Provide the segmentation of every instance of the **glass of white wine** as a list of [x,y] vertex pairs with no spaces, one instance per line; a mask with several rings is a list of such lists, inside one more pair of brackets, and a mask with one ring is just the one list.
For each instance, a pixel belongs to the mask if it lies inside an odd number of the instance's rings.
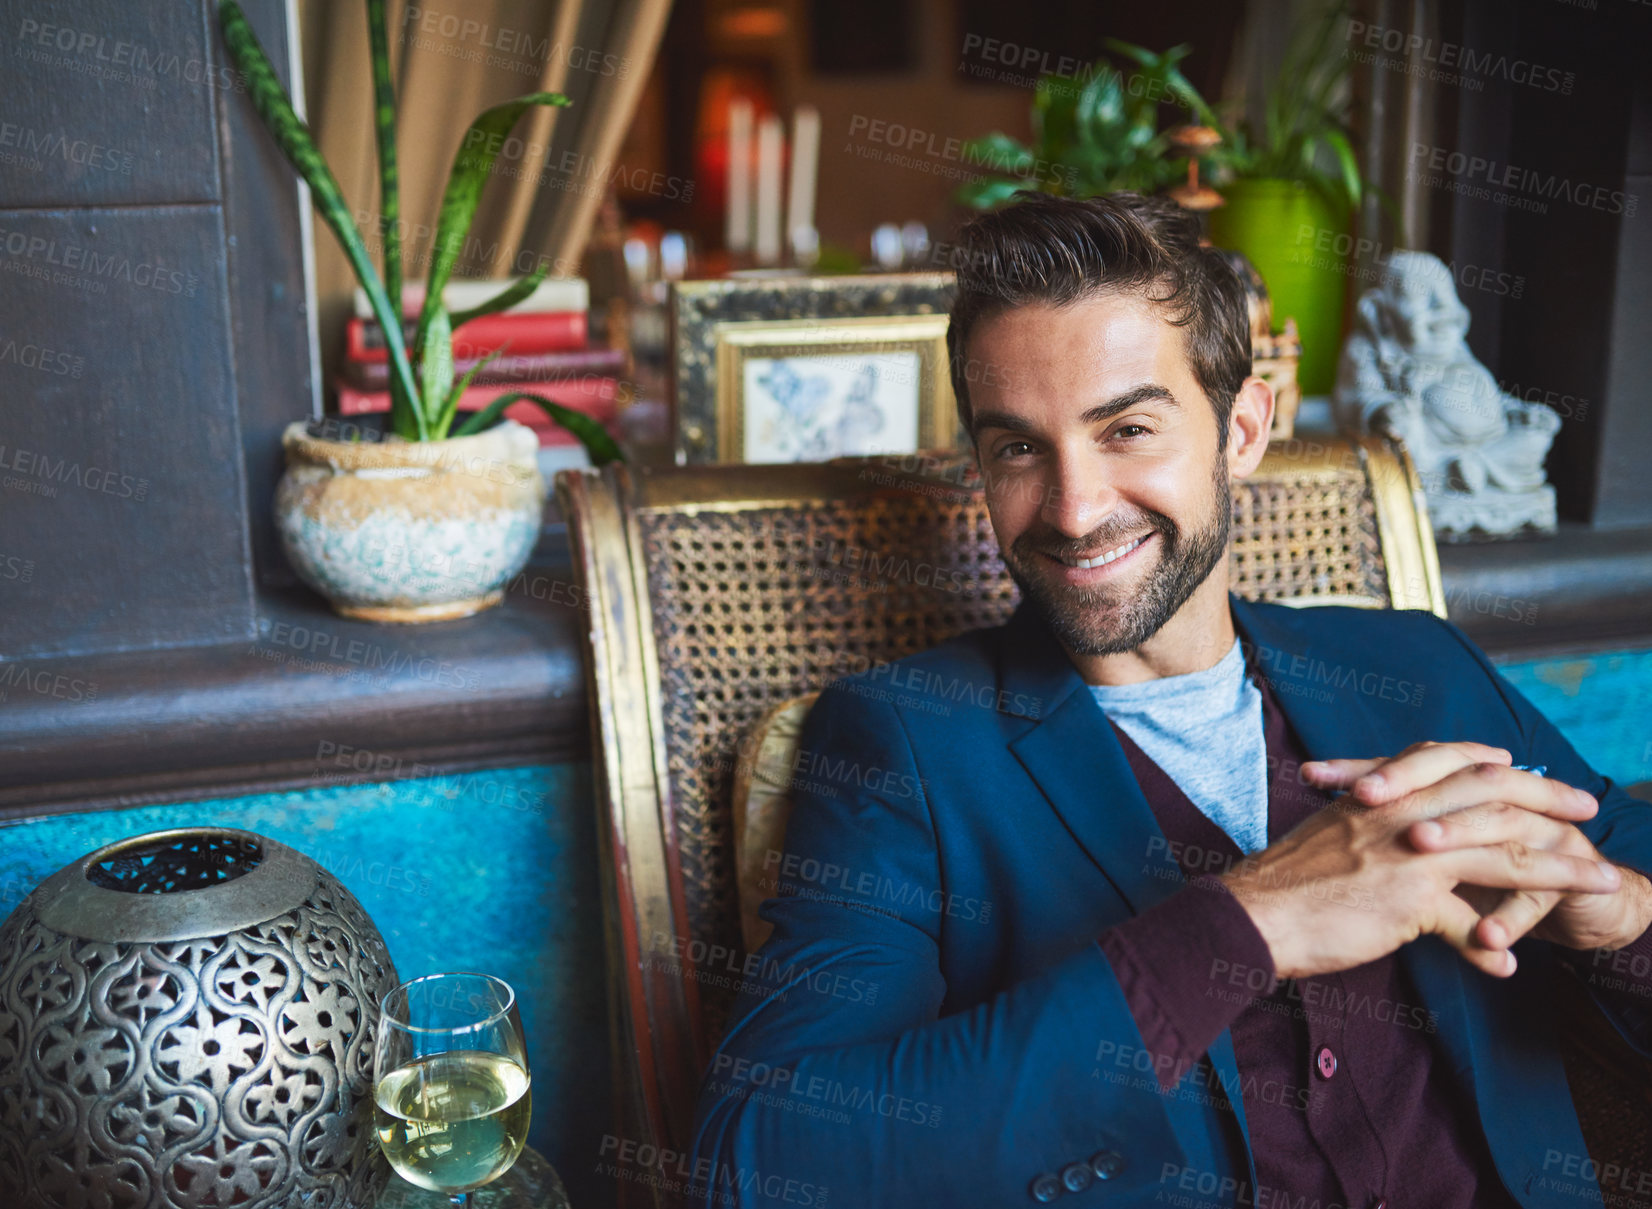
[[412,1184],[449,1196],[454,1206],[467,1206],[469,1192],[502,1176],[523,1150],[531,1113],[530,1076],[515,993],[506,982],[480,973],[433,974],[400,985],[384,997],[375,1047],[375,1124],[380,1146],[394,1169]]

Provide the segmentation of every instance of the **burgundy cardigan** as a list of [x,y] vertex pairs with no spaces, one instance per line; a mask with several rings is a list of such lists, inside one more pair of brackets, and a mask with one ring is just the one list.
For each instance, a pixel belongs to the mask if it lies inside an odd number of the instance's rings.
[[[1458,1209],[1512,1209],[1516,1204],[1497,1176],[1467,1088],[1456,1079],[1432,1041],[1437,1025],[1394,956],[1334,974],[1279,981],[1266,944],[1245,911],[1215,876],[1244,854],[1120,728],[1113,726],[1137,780],[1189,882],[1187,887],[1100,937],[1167,1094],[1226,1095],[1203,1052],[1230,1028],[1259,1188],[1241,1193],[1240,1203],[1363,1207],[1452,1206]],[[1269,843],[1276,841],[1334,797],[1302,781],[1298,771],[1305,755],[1264,678],[1253,674],[1262,695],[1269,779]],[[1652,929],[1631,947],[1652,957]],[[1652,979],[1627,989],[1646,1003]]]

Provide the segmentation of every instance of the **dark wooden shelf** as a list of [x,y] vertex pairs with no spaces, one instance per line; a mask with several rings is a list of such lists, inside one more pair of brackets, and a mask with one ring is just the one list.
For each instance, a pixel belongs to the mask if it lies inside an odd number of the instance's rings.
[[1439,545],[1449,618],[1494,657],[1521,658],[1652,644],[1652,528],[1605,530],[1564,523],[1554,536],[1496,543]]
[[585,624],[567,563],[565,535],[545,542],[503,605],[471,619],[418,626],[385,626],[343,619],[305,589],[260,594],[257,640],[232,644],[21,661],[12,670],[0,704],[0,817],[211,797],[251,791],[426,776],[477,768],[586,758],[589,740],[579,636]]

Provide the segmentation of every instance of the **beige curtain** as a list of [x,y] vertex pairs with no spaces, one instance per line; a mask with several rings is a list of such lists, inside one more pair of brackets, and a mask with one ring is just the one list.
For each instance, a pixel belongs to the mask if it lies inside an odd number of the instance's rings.
[[[457,276],[512,276],[548,262],[552,275],[575,275],[605,191],[604,186],[649,74],[670,7],[668,0],[387,0],[389,36],[396,92],[404,256],[408,281],[423,279],[447,172],[468,124],[483,109],[527,92],[565,91],[574,103],[570,109],[537,108],[520,121],[484,192]],[[371,248],[377,251],[379,198],[365,4],[360,0],[299,0],[308,120]],[[315,241],[319,321],[330,373],[355,280],[331,233],[317,222]]]

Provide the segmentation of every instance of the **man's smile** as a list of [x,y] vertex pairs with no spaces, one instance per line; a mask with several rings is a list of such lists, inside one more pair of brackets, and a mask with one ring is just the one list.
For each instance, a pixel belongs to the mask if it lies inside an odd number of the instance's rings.
[[1110,563],[1130,553],[1150,537],[1150,533],[1140,536],[1112,549],[1092,557],[1084,558],[1057,557],[1068,566],[1083,569],[1089,569]]
[[1121,573],[1124,565],[1136,560],[1134,556],[1144,547],[1150,544],[1157,533],[1150,531],[1122,544],[1087,557],[1078,557],[1044,551],[1039,552],[1053,565],[1054,578],[1071,586],[1085,586],[1109,579]]

